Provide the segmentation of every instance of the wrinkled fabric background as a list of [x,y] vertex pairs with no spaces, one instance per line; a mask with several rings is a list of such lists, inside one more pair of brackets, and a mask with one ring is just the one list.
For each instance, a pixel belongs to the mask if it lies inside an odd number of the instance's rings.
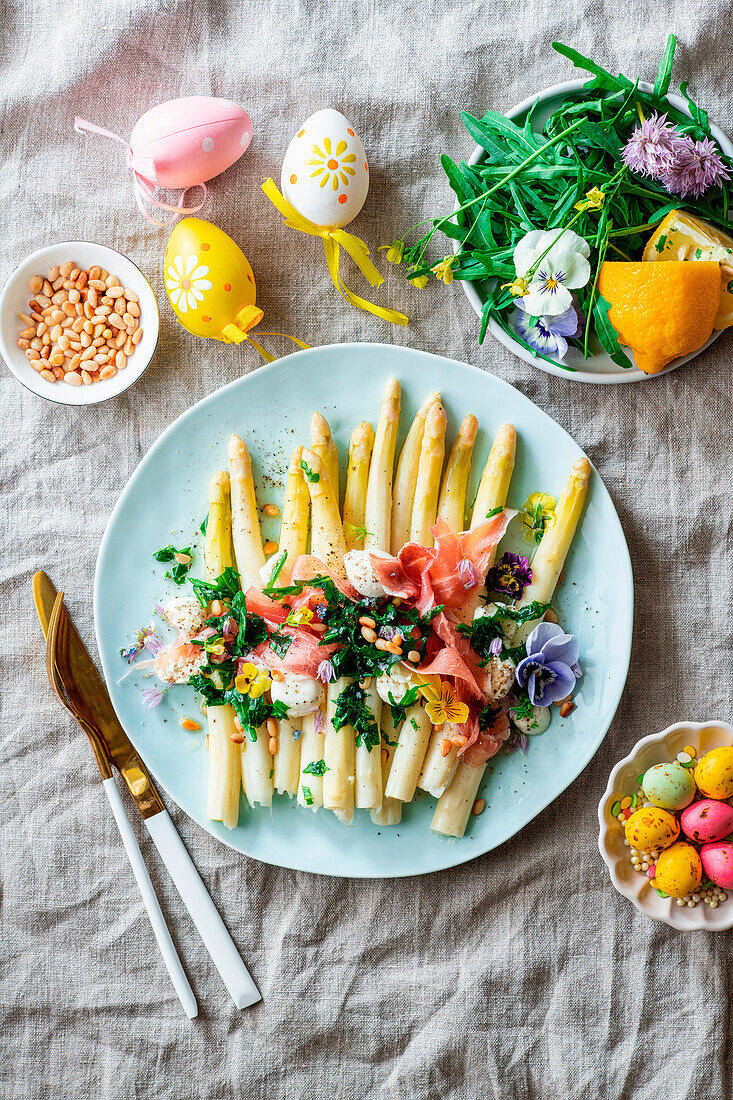
[[[332,1096],[336,1098],[676,1098],[729,1096],[730,934],[682,934],[646,920],[613,891],[596,849],[596,805],[611,766],[639,737],[679,719],[731,718],[731,336],[725,336],[691,366],[659,380],[631,386],[591,387],[548,376],[514,358],[492,339],[477,347],[477,322],[459,286],[411,292],[395,269],[388,272],[387,299],[413,319],[409,330],[394,329],[345,305],[331,288],[316,243],[284,229],[258,188],[261,178],[274,174],[296,125],[322,105],[341,107],[364,139],[372,170],[370,197],[354,228],[374,247],[452,202],[437,157],[471,153],[458,110],[505,109],[535,90],[575,75],[547,44],[562,39],[614,70],[652,78],[669,29],[680,37],[675,73],[727,131],[733,130],[727,20],[715,0],[454,2],[382,0],[356,5],[288,2],[27,0],[6,5],[2,28],[2,278],[30,250],[59,239],[92,238],[126,252],[150,275],[161,298],[163,325],[156,365],[122,398],[86,410],[46,404],[0,372],[3,516],[0,528],[0,578],[3,583],[0,800],[2,864],[2,932],[0,942],[0,1094],[10,1100],[100,1100]],[[243,1013],[234,1009],[147,838],[143,849],[201,1010],[198,1021],[187,1023],[168,980],[85,741],[50,696],[43,673],[40,634],[32,612],[30,577],[41,566],[65,589],[71,613],[91,644],[94,560],[108,515],[132,471],[161,430],[198,399],[256,365],[252,351],[194,341],[175,323],[159,273],[165,236],[138,217],[118,146],[73,134],[76,113],[126,135],[141,112],[167,98],[198,93],[228,96],[250,109],[256,137],[244,158],[212,185],[205,215],[235,236],[252,262],[268,327],[316,342],[389,340],[464,359],[511,381],[570,431],[601,472],[617,506],[630,547],[637,587],[632,669],[618,715],[595,759],[565,795],[505,847],[466,866],[424,878],[381,883],[319,878],[253,863],[217,843],[171,806],[174,819],[263,993],[263,1003]]]

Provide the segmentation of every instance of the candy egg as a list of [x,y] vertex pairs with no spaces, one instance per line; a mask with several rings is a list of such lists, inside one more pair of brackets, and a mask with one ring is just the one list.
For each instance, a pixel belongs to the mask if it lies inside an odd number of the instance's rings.
[[691,839],[700,843],[707,843],[721,840],[733,832],[733,807],[724,802],[709,799],[705,799],[693,803],[684,810],[680,819],[683,832]]
[[695,785],[692,775],[677,761],[670,763],[661,763],[653,766],[645,772],[642,783],[642,787],[645,797],[656,806],[670,810],[679,810],[689,805],[693,800],[695,793]]
[[693,846],[683,841],[679,841],[661,853],[656,863],[655,878],[656,886],[671,897],[682,898],[694,892],[702,881],[702,863],[697,851]]
[[262,319],[263,314],[255,305],[256,290],[253,272],[242,251],[230,237],[216,226],[202,219],[189,217],[178,222],[169,237],[164,260],[165,285],[176,316],[182,325],[195,336],[214,338],[226,343],[239,342],[245,338],[244,333]]
[[707,753],[700,759],[694,771],[694,779],[701,793],[710,798],[719,799],[726,799],[733,796],[733,746],[722,746]]
[[679,835],[680,828],[677,819],[670,813],[665,810],[653,806],[642,808],[631,815],[626,822],[625,829],[625,834],[630,846],[635,849],[647,851],[660,848],[666,848],[676,840]]
[[299,128],[289,145],[283,161],[281,177],[281,189],[284,196],[300,214],[321,227],[336,228],[345,226],[355,218],[365,202],[369,185],[369,172],[363,144],[344,115],[334,109],[326,108],[311,115]]
[[710,880],[717,885],[725,889],[733,889],[733,845],[727,842],[717,842],[703,845],[700,854],[703,869]]

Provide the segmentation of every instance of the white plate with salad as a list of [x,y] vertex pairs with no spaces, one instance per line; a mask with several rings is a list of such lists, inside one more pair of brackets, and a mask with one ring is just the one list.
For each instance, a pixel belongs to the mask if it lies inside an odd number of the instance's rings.
[[468,365],[399,347],[348,343],[299,352],[240,379],[197,404],[164,432],[132,476],[110,520],[99,554],[95,587],[95,618],[105,676],[120,720],[157,779],[186,812],[220,839],[254,858],[299,870],[356,877],[389,877],[429,872],[464,862],[506,841],[563,791],[591,759],[612,720],[628,672],[634,591],[628,553],[617,515],[601,480],[568,434],[511,386]]

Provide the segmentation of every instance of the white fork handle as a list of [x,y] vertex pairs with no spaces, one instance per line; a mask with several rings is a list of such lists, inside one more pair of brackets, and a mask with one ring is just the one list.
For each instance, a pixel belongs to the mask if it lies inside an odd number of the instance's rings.
[[147,828],[200,935],[205,946],[236,1006],[241,1009],[261,1001],[261,995],[248,972],[232,940],[166,810],[145,820]]
[[115,782],[114,777],[103,780],[103,785],[109,801],[125,848],[145,905],[156,939],[173,985],[189,1019],[195,1018],[198,1013],[197,1003],[173,943],[150,878]]

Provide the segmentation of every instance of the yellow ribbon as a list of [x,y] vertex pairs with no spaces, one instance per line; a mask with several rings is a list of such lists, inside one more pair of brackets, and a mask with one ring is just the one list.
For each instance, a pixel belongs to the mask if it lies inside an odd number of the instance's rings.
[[[222,335],[226,342],[239,343],[246,340],[263,358],[267,362],[273,362],[276,357],[267,352],[263,346],[249,335],[249,330],[259,324],[264,316],[263,311],[254,305],[246,305],[236,316],[234,322],[226,325],[222,328]],[[264,336],[279,336],[289,339],[302,348],[307,350],[312,346],[290,335],[273,332],[258,334]]]
[[368,247],[364,241],[343,229],[331,229],[317,225],[299,213],[282,194],[270,177],[261,187],[265,194],[285,218],[285,226],[322,239],[328,269],[334,284],[341,296],[359,308],[372,313],[389,322],[403,326],[409,323],[408,318],[402,313],[370,302],[351,291],[342,280],[339,270],[339,260],[340,248],[345,249],[372,287],[379,287],[384,280],[370,259]]

